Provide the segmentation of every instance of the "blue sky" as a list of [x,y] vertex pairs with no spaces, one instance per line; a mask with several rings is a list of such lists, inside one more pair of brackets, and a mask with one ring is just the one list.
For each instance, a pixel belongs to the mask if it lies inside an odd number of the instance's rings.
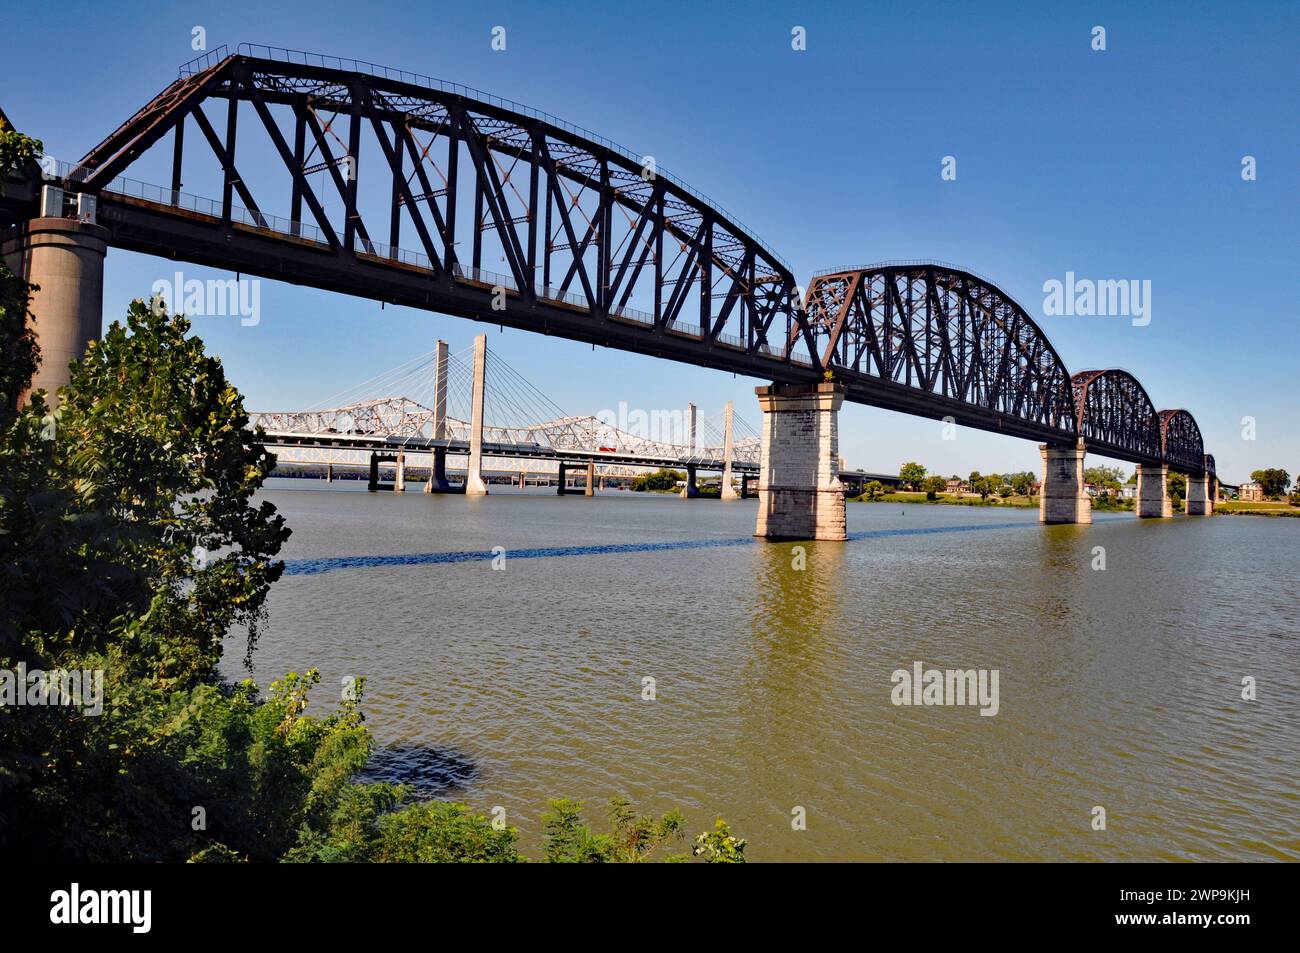
[[[5,113],[60,158],[76,159],[167,84],[191,51],[191,29],[205,27],[209,47],[245,41],[352,57],[464,83],[546,110],[647,155],[727,208],[788,259],[802,284],[814,270],[894,258],[932,258],[964,265],[995,281],[1038,320],[1071,370],[1117,365],[1135,372],[1160,407],[1186,407],[1195,414],[1224,479],[1236,482],[1263,465],[1300,471],[1300,428],[1295,427],[1300,189],[1300,8],[1296,3],[871,4],[244,3],[63,3],[56,21],[38,4],[7,9],[0,51]],[[197,329],[257,410],[304,407],[427,350],[439,336],[460,350],[482,327],[468,321],[263,281],[260,325],[243,328],[236,319],[198,318]],[[733,398],[742,417],[757,424],[756,380],[495,328],[489,343],[570,414],[618,407],[673,408],[693,399],[709,415]],[[912,458],[941,473],[1039,468],[1037,448],[1028,443],[962,429],[956,441],[943,441],[939,423],[851,405],[841,415],[841,449],[850,466],[892,471]],[[1151,280],[1151,324],[1134,328],[1127,318],[1044,316],[1043,282],[1069,272],[1088,278]],[[175,270],[170,263],[113,250],[106,271],[106,318]],[[1257,161],[1258,180],[1242,181],[1241,160],[1249,154]],[[507,51],[491,50],[491,29],[506,26]],[[791,50],[792,27],[806,27],[807,51]],[[1106,52],[1090,49],[1094,25],[1107,29]],[[946,155],[957,159],[956,181],[939,176]],[[1244,416],[1257,420],[1257,440],[1242,440]],[[220,274],[184,265],[186,278]]]

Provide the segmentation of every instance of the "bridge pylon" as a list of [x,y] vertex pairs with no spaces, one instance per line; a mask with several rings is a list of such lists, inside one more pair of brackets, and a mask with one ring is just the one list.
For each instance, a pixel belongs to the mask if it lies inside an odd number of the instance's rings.
[[[447,405],[449,362],[449,349],[446,341],[438,339],[435,349],[433,399],[433,422],[432,435],[435,440],[444,440],[448,438],[447,425]],[[434,448],[431,454],[431,464],[429,477],[424,488],[424,493],[440,493],[449,492],[452,488],[446,474],[446,448]]]
[[724,465],[721,481],[720,499],[725,500],[731,500],[740,499],[739,495],[732,486],[732,475],[734,408],[732,401],[728,401],[725,406]]
[[483,438],[487,343],[487,335],[478,335],[474,342],[472,405],[470,428],[470,447],[465,486],[466,495],[475,496],[488,495],[488,489],[482,475]]

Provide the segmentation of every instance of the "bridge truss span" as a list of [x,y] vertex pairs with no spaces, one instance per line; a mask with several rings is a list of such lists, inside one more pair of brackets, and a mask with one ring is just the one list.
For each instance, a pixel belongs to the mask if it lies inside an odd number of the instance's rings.
[[817,342],[822,365],[846,385],[849,398],[938,418],[951,414],[957,422],[1029,438],[1068,443],[1076,438],[1077,423],[1069,373],[1055,349],[1021,306],[990,282],[969,272],[936,263],[919,262],[876,266],[817,275],[809,285],[804,306]]
[[[535,111],[461,87],[356,63],[252,50],[218,59],[179,79],[85,156],[68,177],[69,188],[100,193],[101,219],[118,246],[274,277],[760,376],[801,380],[817,374],[815,351],[789,266],[723,210],[657,169],[653,157],[639,157]],[[146,187],[120,177],[169,135],[170,188]],[[202,177],[219,200],[197,200],[183,189]]]
[[1140,464],[1158,465],[1163,458],[1161,422],[1156,409],[1145,389],[1133,375],[1120,369],[1087,370],[1075,374],[1072,381],[1078,418],[1077,430],[1089,448],[1104,455]]
[[1163,460],[1170,468],[1186,473],[1200,475],[1213,468],[1213,457],[1205,453],[1203,440],[1198,424],[1188,411],[1181,409],[1168,409],[1159,411]]

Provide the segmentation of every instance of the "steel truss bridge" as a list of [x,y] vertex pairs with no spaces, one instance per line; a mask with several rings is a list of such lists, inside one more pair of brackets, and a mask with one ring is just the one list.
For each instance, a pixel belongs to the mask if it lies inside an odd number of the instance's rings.
[[[789,266],[731,214],[636,153],[536,110],[458,85],[353,60],[241,44],[233,55],[223,48],[184,66],[176,80],[76,163],[46,174],[64,189],[97,196],[98,220],[117,247],[680,361],[783,383],[841,382],[848,400],[1056,445],[1084,444],[1091,451],[1141,465],[1167,465],[1197,476],[1215,471],[1195,420],[1187,410],[1158,408],[1132,374],[1114,368],[1072,373],[1027,312],[995,284],[967,270],[933,261],[890,262],[817,274],[802,292]],[[586,424],[552,421],[546,425],[554,454]],[[161,186],[124,177],[148,166]]]

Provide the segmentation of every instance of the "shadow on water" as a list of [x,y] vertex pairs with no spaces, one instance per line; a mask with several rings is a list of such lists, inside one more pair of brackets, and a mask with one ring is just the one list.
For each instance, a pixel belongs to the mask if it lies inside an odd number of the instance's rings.
[[375,750],[366,765],[357,776],[357,780],[366,783],[385,783],[406,785],[423,797],[441,797],[460,791],[477,778],[479,771],[478,765],[466,755],[450,749],[436,748],[418,744],[405,743],[381,747]]

